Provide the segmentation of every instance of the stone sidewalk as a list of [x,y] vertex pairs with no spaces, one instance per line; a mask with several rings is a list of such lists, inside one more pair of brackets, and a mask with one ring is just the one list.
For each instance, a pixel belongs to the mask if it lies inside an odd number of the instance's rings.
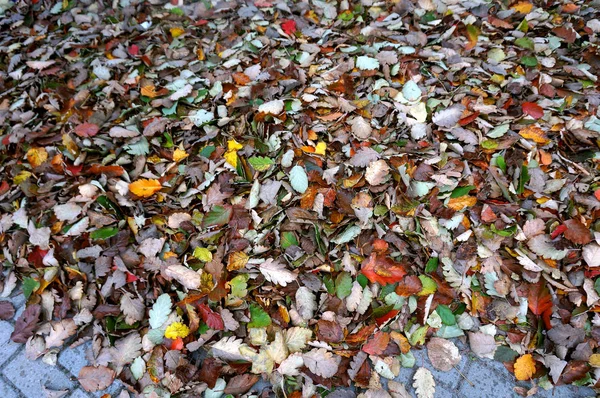
[[[25,357],[24,345],[14,343],[9,339],[15,320],[23,310],[25,301],[22,295],[15,295],[9,298],[16,310],[14,319],[9,321],[0,321],[0,398],[40,398],[47,397],[82,398],[101,397],[106,394],[116,398],[124,388],[116,381],[108,390],[89,394],[79,387],[77,376],[81,368],[86,365],[85,352],[89,347],[89,343],[78,347],[66,349],[59,354],[56,366],[48,365],[41,360],[31,361]],[[490,360],[482,360],[474,356],[465,347],[461,347],[462,361],[450,372],[441,372],[434,369],[428,360],[426,350],[415,351],[416,365],[413,369],[402,368],[400,375],[396,380],[405,384],[409,392],[415,397],[412,385],[412,377],[418,366],[424,366],[432,372],[436,383],[435,398],[474,398],[519,397],[513,390],[515,379],[505,368],[502,363]],[[540,390],[535,396],[545,398],[596,397],[593,389],[573,386],[561,386],[549,391]],[[519,385],[526,386],[526,382]]]

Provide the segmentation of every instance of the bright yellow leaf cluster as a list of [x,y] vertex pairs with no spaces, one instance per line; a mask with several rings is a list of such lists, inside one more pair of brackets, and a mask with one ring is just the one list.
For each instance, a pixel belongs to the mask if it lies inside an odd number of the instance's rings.
[[30,148],[27,152],[26,156],[29,162],[33,168],[37,168],[38,167],[45,162],[48,158],[48,154],[46,150],[42,147],[43,148]]
[[232,140],[228,140],[227,144],[228,148],[224,155],[226,162],[235,168],[237,168],[237,164],[238,160],[237,151],[243,148],[243,145],[239,143],[234,139],[230,139]]
[[514,365],[514,369],[515,377],[519,380],[528,380],[532,377],[536,370],[535,360],[533,358],[531,354],[525,354],[516,360]]
[[170,325],[167,328],[165,332],[165,337],[170,338],[168,339],[184,338],[188,336],[190,332],[189,327],[184,324],[179,322],[175,322]]
[[179,162],[189,156],[189,154],[185,151],[181,149],[178,148],[174,150],[173,159],[175,162]]

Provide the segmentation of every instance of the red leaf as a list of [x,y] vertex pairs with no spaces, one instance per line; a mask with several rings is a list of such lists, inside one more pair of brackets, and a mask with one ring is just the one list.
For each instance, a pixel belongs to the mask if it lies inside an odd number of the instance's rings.
[[384,315],[378,318],[376,318],[376,322],[378,326],[379,326],[385,323],[389,320],[395,317],[400,311],[398,310],[392,310],[390,311]]
[[459,120],[459,124],[460,126],[464,126],[469,124],[472,122],[479,116],[480,112],[474,112],[474,113],[470,115]]
[[220,315],[212,310],[205,304],[198,304],[198,308],[200,315],[202,319],[211,329],[216,330],[224,330],[224,323]]
[[528,306],[532,313],[538,316],[542,315],[546,310],[552,309],[552,298],[550,292],[547,287],[544,280],[541,280],[536,283],[529,285],[528,294]]
[[528,115],[536,119],[543,117],[544,113],[542,108],[537,104],[532,102],[524,102],[522,105],[523,112]]
[[559,226],[555,228],[555,229],[551,234],[551,238],[554,239],[561,234],[565,232],[568,228],[566,225],[559,225]]
[[139,51],[139,47],[135,44],[132,44],[128,49],[129,54],[133,56],[134,56],[138,55]]
[[389,334],[381,331],[375,334],[361,349],[368,354],[373,355],[379,355],[383,353],[389,344],[390,338]]
[[385,285],[400,282],[407,273],[404,266],[382,255],[372,253],[370,257],[363,262],[362,267],[362,273],[368,278],[370,282]]
[[294,35],[292,34],[296,32],[296,23],[294,20],[290,19],[291,20],[286,20],[281,23],[281,27],[284,32],[288,35]]
[[78,136],[83,137],[90,137],[94,136],[98,133],[99,129],[99,128],[96,124],[90,123],[84,123],[79,125],[75,128],[75,132]]
[[172,341],[170,349],[173,350],[182,350],[184,346],[183,339],[180,337],[179,337]]

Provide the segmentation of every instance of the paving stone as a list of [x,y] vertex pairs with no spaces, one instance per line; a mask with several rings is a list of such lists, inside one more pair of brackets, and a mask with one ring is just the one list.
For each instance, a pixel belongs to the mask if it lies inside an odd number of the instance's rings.
[[40,360],[34,361],[27,359],[23,353],[19,353],[9,363],[4,365],[2,372],[6,378],[10,380],[26,397],[42,397],[42,385],[53,390],[61,390],[75,388],[74,382],[58,368],[44,363]]
[[492,367],[488,367],[489,363],[487,361],[477,360],[468,365],[466,375],[467,379],[460,384],[459,393],[469,397],[491,398],[495,398],[499,396],[506,397],[517,397],[513,390],[515,384],[507,379],[508,372],[505,368],[503,373],[499,373]]
[[71,394],[69,398],[89,398],[90,396],[88,393],[83,390],[78,388]]
[[90,347],[90,343],[86,343],[78,346],[74,348],[66,348],[59,354],[58,359],[58,363],[68,370],[73,376],[77,377],[80,371],[84,366],[88,365],[88,361],[85,354],[89,347]]
[[23,345],[15,343],[10,340],[10,336],[14,328],[13,325],[5,321],[0,321],[0,365],[4,364],[9,358],[12,355]]
[[20,393],[7,383],[0,379],[0,397],[5,398],[21,398],[22,396]]

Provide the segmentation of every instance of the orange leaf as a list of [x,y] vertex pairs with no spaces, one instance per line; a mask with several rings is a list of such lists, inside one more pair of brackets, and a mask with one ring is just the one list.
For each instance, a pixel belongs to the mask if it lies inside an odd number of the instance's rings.
[[463,210],[464,208],[474,206],[477,202],[477,198],[472,196],[465,196],[467,195],[455,198],[451,198],[448,202],[447,207],[457,211]]
[[35,148],[33,147],[28,150],[26,155],[27,159],[33,168],[36,168],[48,160],[48,152],[43,147]]
[[550,141],[543,130],[539,127],[535,125],[530,125],[525,128],[519,131],[519,135],[520,135],[524,138],[532,140],[537,143],[544,145],[549,143]]
[[538,316],[548,310],[552,308],[552,298],[550,293],[543,280],[541,280],[536,283],[529,285],[528,294],[528,306],[532,313]]
[[519,380],[529,380],[535,372],[536,370],[535,360],[533,358],[531,354],[525,354],[516,360],[514,365],[514,369],[515,377]]
[[523,14],[527,14],[532,11],[533,6],[534,5],[526,1],[522,1],[512,6],[511,8],[517,12]]
[[370,257],[363,262],[362,267],[362,273],[368,278],[370,282],[385,285],[395,283],[401,281],[406,274],[404,265],[396,262],[382,255],[378,255],[373,252]]
[[99,175],[100,174],[104,174],[108,177],[119,177],[124,174],[124,169],[120,166],[104,166],[100,164],[92,164],[88,170],[88,173],[93,174]]
[[161,183],[157,180],[146,179],[142,179],[134,182],[129,185],[129,190],[137,196],[142,197],[149,197],[153,195],[162,189]]
[[368,354],[373,355],[379,355],[383,353],[387,347],[389,343],[390,339],[390,335],[387,333],[379,331],[362,347],[362,350]]
[[470,50],[474,48],[477,44],[480,31],[478,27],[474,25],[468,25],[467,28],[467,34],[468,42],[466,46],[465,47],[466,50]]
[[151,98],[153,98],[157,96],[157,92],[156,91],[155,86],[151,85],[146,85],[148,86],[143,86],[141,89],[141,94],[144,96]]

